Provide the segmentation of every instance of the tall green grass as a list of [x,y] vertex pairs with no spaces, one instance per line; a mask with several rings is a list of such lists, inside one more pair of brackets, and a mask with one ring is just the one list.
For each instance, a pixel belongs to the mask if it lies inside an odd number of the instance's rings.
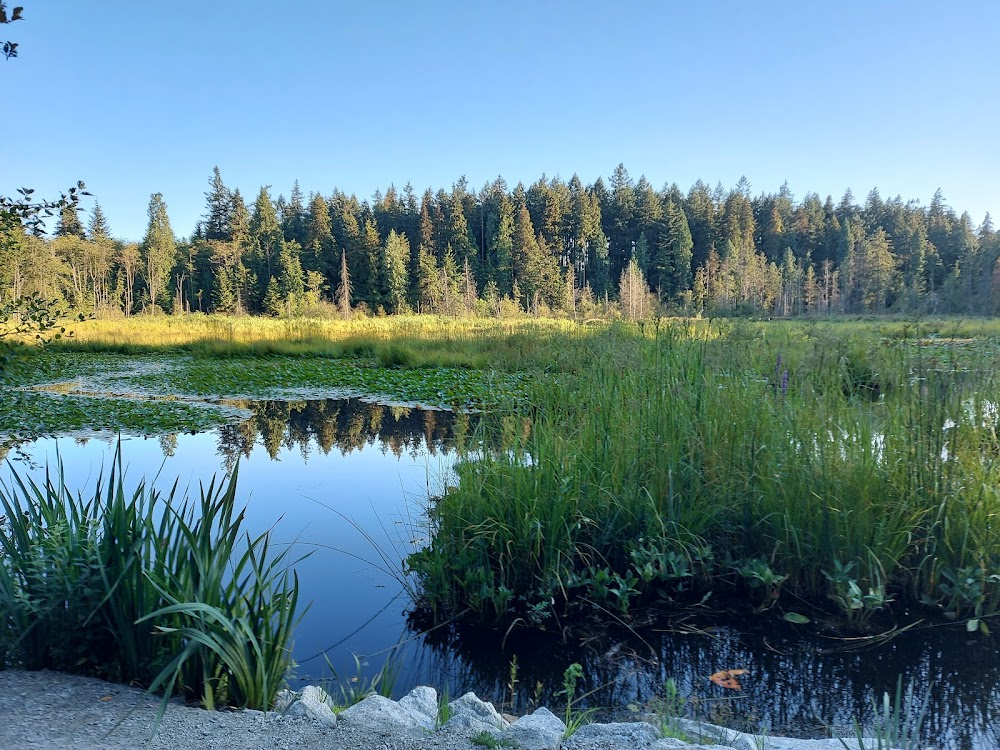
[[297,619],[297,580],[286,571],[285,552],[273,553],[267,533],[252,538],[243,531],[243,512],[235,512],[236,471],[217,485],[214,477],[195,502],[177,494],[176,483],[166,496],[142,483],[130,494],[126,492],[119,450],[106,481],[99,477],[92,495],[74,494],[65,485],[62,465],[41,484],[14,473],[11,485],[0,488],[0,666],[67,671],[165,689],[168,696],[177,690],[211,708],[223,704],[269,709],[291,666],[290,638]]
[[841,612],[850,626],[863,629],[872,617],[893,606],[915,606],[978,626],[1000,606],[1000,478],[998,474],[996,340],[965,342],[927,340],[919,331],[892,337],[820,326],[772,327],[739,321],[695,326],[614,327],[596,346],[573,349],[580,360],[571,374],[538,380],[525,409],[533,428],[508,452],[471,456],[458,467],[459,483],[431,506],[433,542],[408,560],[421,582],[424,606],[441,613],[470,609],[484,620],[556,621],[580,605],[627,616],[637,604],[696,604],[710,591],[753,599],[757,608],[799,609],[804,605]]

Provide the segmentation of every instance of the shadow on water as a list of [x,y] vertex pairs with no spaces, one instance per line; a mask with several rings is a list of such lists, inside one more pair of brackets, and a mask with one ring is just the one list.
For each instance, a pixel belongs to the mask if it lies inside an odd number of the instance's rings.
[[[273,527],[276,539],[311,555],[297,564],[304,600],[313,602],[294,637],[299,682],[333,681],[327,659],[341,680],[370,678],[392,654],[398,672],[394,692],[398,696],[418,684],[433,684],[456,696],[470,689],[509,710],[526,711],[536,703],[558,705],[563,671],[574,661],[585,666],[587,702],[617,717],[645,710],[669,677],[676,680],[690,716],[741,729],[767,728],[770,734],[823,736],[829,726],[847,728],[856,716],[869,718],[872,701],[894,690],[898,675],[919,693],[931,685],[930,706],[924,726],[925,741],[940,750],[995,750],[1000,744],[995,723],[1000,722],[1000,663],[994,637],[967,634],[962,625],[911,630],[877,647],[861,649],[773,620],[697,623],[676,615],[638,633],[601,626],[589,637],[565,644],[558,637],[515,629],[509,633],[451,625],[426,632],[408,610],[409,602],[398,576],[405,556],[426,541],[426,502],[450,483],[458,445],[478,439],[481,416],[371,403],[358,398],[299,401],[231,402],[250,415],[244,421],[200,434],[165,435],[155,439],[121,438],[131,480],[159,475],[158,485],[196,483],[240,461],[240,489],[251,531]],[[87,487],[110,459],[117,436],[39,440],[21,447],[37,473],[61,456],[70,486]],[[708,675],[723,669],[746,669],[740,692],[710,684]],[[513,697],[509,690],[511,661],[517,659],[517,685]],[[365,674],[358,676],[355,654]]]
[[[690,622],[639,631],[611,630],[575,643],[562,643],[558,637],[445,628],[424,636],[437,684],[450,684],[453,694],[470,689],[522,712],[534,704],[559,705],[563,670],[575,661],[583,664],[587,697],[582,705],[594,706],[606,720],[626,720],[650,709],[668,677],[674,679],[686,701],[685,716],[745,731],[767,730],[772,735],[827,737],[832,730],[843,736],[853,735],[853,720],[872,721],[872,704],[885,693],[894,694],[898,675],[919,697],[930,687],[929,706],[922,733],[929,747],[985,750],[1000,747],[1000,690],[997,685],[1000,669],[993,640],[976,636],[968,637],[962,625],[916,629],[877,646],[859,647],[846,641],[806,633],[786,624],[771,621],[693,626]],[[709,682],[709,675],[724,669],[745,669],[740,691],[728,690]],[[512,659],[516,660],[518,684],[512,700],[508,684]]]

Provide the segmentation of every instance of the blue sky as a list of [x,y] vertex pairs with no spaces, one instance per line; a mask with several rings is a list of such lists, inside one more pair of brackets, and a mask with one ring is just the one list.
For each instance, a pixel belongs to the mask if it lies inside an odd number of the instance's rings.
[[939,186],[949,204],[980,222],[987,210],[1000,216],[1000,2],[988,0],[949,3],[911,0],[632,2],[305,2],[104,0],[98,4],[66,0],[20,0],[26,20],[0,28],[0,38],[20,42],[20,57],[0,64],[0,195],[24,185],[51,196],[82,178],[101,203],[116,237],[141,240],[150,192],[163,192],[176,235],[187,236],[202,213],[213,165],[251,201],[262,184],[287,195],[296,177],[305,193],[340,188],[364,198],[386,185],[446,188],[464,174],[475,189],[500,174],[511,184],[576,173],[588,184],[623,161],[635,179],[644,173],[656,187],[674,181],[685,191],[697,179],[732,187],[745,174],[755,193],[776,191],[786,179],[797,199],[809,190],[838,198],[850,187],[859,201],[876,185],[882,194],[928,202]]

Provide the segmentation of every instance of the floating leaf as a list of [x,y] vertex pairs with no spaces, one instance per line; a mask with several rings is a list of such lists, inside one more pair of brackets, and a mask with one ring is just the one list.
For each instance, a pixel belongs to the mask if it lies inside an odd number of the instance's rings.
[[783,617],[785,621],[796,624],[807,624],[811,622],[810,618],[796,612],[786,612]]
[[734,669],[732,670],[722,670],[712,674],[709,678],[712,682],[725,688],[735,690],[742,690],[742,686],[736,678],[748,672],[744,669]]

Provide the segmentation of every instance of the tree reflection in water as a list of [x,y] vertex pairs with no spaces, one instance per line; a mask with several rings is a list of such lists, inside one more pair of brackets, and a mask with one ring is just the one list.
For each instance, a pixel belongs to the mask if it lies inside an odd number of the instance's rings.
[[357,398],[290,401],[233,401],[230,405],[249,410],[253,415],[242,423],[219,427],[219,454],[223,456],[226,469],[231,469],[239,456],[249,457],[258,441],[273,460],[284,449],[298,448],[305,461],[315,448],[327,455],[336,448],[343,456],[374,444],[400,458],[405,452],[415,457],[424,450],[432,456],[455,445],[477,427],[480,417],[473,415],[402,406],[390,406],[372,403]]

